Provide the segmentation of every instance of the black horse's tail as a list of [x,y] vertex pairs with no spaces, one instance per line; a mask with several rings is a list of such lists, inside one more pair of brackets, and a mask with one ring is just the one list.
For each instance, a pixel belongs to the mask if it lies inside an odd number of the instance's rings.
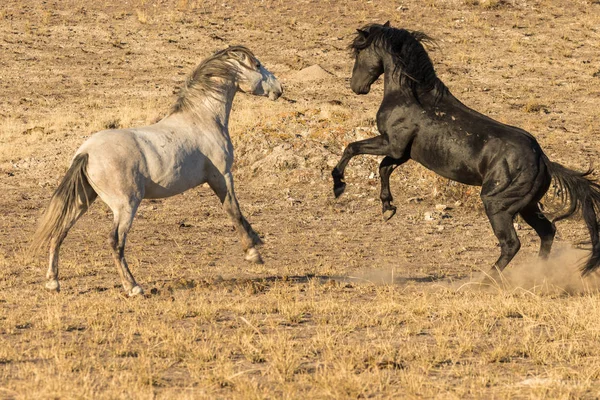
[[600,265],[600,237],[599,239],[600,228],[598,217],[600,213],[600,185],[588,176],[592,173],[591,169],[585,172],[580,172],[569,169],[557,163],[552,162],[544,157],[548,170],[558,187],[562,203],[564,204],[568,203],[569,207],[560,215],[554,218],[553,222],[567,218],[580,210],[589,231],[591,239],[592,251],[591,256],[581,268],[582,275],[584,276],[596,270]]

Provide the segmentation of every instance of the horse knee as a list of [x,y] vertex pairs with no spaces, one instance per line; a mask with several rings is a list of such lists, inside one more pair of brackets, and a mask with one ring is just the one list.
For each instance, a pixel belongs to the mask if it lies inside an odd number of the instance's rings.
[[501,248],[502,252],[507,254],[513,256],[520,250],[521,246],[520,240],[517,238],[512,239],[512,238],[508,240],[507,240],[502,243],[501,244]]

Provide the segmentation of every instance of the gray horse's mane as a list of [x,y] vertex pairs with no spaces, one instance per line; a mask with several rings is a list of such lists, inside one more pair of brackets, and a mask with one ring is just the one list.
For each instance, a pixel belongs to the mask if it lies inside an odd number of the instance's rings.
[[232,52],[242,53],[248,56],[252,60],[258,62],[252,52],[244,46],[231,46],[218,52],[202,61],[188,77],[183,85],[179,90],[178,97],[169,114],[191,110],[194,105],[195,99],[208,96],[215,97],[223,94],[224,89],[222,80],[232,80],[238,72],[232,61]]

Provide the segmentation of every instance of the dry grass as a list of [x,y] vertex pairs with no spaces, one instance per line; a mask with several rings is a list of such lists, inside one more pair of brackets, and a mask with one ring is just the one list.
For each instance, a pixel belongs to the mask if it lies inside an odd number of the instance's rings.
[[4,291],[0,299],[9,312],[2,322],[2,335],[13,344],[0,349],[1,379],[11,386],[4,388],[5,394],[16,397],[96,397],[102,393],[110,397],[174,397],[281,398],[434,397],[444,394],[445,398],[486,397],[584,397],[596,392],[600,362],[597,294],[548,296],[526,291],[506,291],[456,290],[444,285],[430,283],[427,289],[413,285],[349,283],[315,277],[303,279],[221,281],[214,283],[191,281],[158,284],[150,297],[131,300],[120,297],[114,290],[64,294],[51,297],[34,289]]
[[[531,228],[519,226],[523,249],[499,286],[482,287],[472,282],[494,262],[498,249],[474,189],[448,182],[411,162],[397,170],[391,180],[399,215],[382,225],[378,197],[377,157],[355,158],[348,168],[348,192],[336,202],[331,195],[330,169],[347,143],[376,134],[374,118],[383,89],[377,83],[369,96],[352,96],[347,84],[352,62],[345,47],[356,28],[366,23],[390,20],[393,25],[421,30],[438,39],[439,50],[430,53],[440,76],[461,101],[501,121],[532,131],[552,159],[581,169],[598,156],[600,130],[597,122],[599,30],[597,1],[520,1],[351,1],[301,2],[205,1],[93,3],[65,0],[47,6],[9,0],[0,12],[0,60],[3,95],[0,99],[0,311],[0,398],[507,398],[596,398],[600,392],[600,312],[596,279],[581,281],[573,267],[583,254],[567,245],[588,237],[581,221],[559,223],[558,245],[550,262],[536,261],[538,240]],[[111,217],[106,205],[96,204],[67,237],[61,256],[62,294],[54,296],[42,291],[44,260],[31,259],[24,250],[38,218],[76,148],[95,130],[152,123],[164,114],[173,99],[173,90],[202,58],[228,44],[247,44],[284,84],[285,96],[276,103],[241,95],[235,101],[230,128],[236,149],[236,185],[243,211],[264,239],[264,266],[245,265],[239,243],[216,199],[204,186],[171,199],[142,203],[127,246],[130,265],[148,296],[134,299],[123,298],[105,241]],[[333,74],[324,81],[299,76],[299,70],[316,63]],[[441,213],[434,207],[440,203],[450,207]]]

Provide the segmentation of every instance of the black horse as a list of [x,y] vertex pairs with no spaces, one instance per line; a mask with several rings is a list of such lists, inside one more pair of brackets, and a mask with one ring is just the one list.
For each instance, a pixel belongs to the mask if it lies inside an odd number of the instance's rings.
[[355,60],[350,86],[356,94],[367,94],[372,84],[384,73],[384,97],[377,114],[379,136],[351,143],[346,148],[338,164],[332,171],[335,197],[340,196],[345,190],[344,171],[351,158],[359,154],[384,155],[379,168],[384,219],[389,220],[396,212],[389,186],[389,177],[395,168],[411,159],[444,177],[464,184],[482,187],[480,195],[493,230],[501,245],[501,254],[492,269],[493,274],[504,269],[520,249],[520,243],[512,222],[517,212],[541,237],[540,257],[547,258],[555,235],[555,227],[541,211],[538,203],[549,189],[552,179],[557,183],[564,204],[569,207],[553,221],[565,218],[580,210],[591,236],[592,254],[582,268],[582,274],[586,275],[600,266],[600,246],[597,214],[600,204],[600,186],[587,177],[592,172],[575,172],[549,160],[534,137],[524,130],[498,122],[467,107],[454,97],[438,77],[422,42],[431,39],[422,33],[389,27],[389,22],[383,25],[373,24],[360,28],[350,47],[354,52]]

